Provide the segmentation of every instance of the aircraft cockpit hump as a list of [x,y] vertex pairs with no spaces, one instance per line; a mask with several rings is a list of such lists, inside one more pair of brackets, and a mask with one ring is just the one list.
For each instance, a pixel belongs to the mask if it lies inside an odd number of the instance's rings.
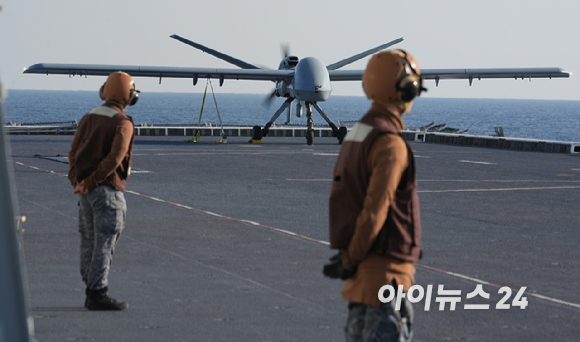
[[279,68],[279,70],[282,70],[295,69],[300,60],[299,59],[297,56],[288,56],[281,61]]

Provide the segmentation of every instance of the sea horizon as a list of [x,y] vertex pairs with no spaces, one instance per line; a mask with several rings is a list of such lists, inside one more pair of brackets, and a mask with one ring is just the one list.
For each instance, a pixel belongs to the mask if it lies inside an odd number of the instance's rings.
[[[510,137],[562,141],[580,141],[579,125],[580,101],[570,100],[524,99],[440,98],[417,98],[414,103],[412,111],[403,117],[406,128],[415,128],[425,126],[432,122],[437,125],[442,124],[475,135],[493,135],[496,127],[502,127],[505,135]],[[21,123],[52,122],[80,120],[85,113],[102,104],[97,91],[83,90],[42,90],[8,89],[8,95],[5,101],[6,122]],[[213,95],[207,94],[203,110],[202,121],[199,120],[203,99],[203,93],[183,92],[149,92],[141,95],[137,105],[128,109],[128,114],[132,116],[136,124],[186,124],[203,123],[220,124]],[[265,125],[284,100],[277,97],[269,109],[262,107],[262,102],[266,95],[253,93],[215,93],[217,108],[224,124],[243,125]],[[371,102],[363,96],[349,95],[332,95],[328,101],[318,103],[333,123],[347,125],[360,119],[370,107]],[[295,103],[293,103],[291,123],[301,125],[307,122],[304,114],[300,119],[295,115],[296,111]],[[315,109],[313,117],[316,125],[327,125]],[[287,113],[283,112],[275,123],[281,124],[286,121]]]

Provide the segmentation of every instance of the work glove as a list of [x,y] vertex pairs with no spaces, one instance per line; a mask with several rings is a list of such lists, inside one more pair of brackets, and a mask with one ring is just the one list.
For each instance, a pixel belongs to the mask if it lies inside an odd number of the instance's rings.
[[334,279],[338,279],[345,280],[351,277],[355,274],[357,270],[357,265],[350,269],[347,269],[343,266],[340,252],[329,259],[331,263],[324,265],[323,272],[325,276]]

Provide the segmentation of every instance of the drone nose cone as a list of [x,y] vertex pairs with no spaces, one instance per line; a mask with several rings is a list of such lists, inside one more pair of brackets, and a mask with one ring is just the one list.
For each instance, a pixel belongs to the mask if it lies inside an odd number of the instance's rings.
[[326,101],[329,97],[332,90],[328,71],[323,63],[317,59],[312,57],[308,57],[301,60],[296,67],[294,83],[296,94],[300,100],[313,102]]

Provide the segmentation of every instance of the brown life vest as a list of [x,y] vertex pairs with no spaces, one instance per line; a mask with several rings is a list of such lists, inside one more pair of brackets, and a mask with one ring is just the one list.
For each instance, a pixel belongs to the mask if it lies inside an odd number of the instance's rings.
[[[79,144],[76,151],[76,179],[79,182],[92,174],[98,167],[100,162],[110,153],[116,132],[116,128],[119,122],[123,120],[128,120],[133,123],[132,118],[116,107],[110,107],[104,105],[94,109],[83,117],[80,122],[77,129],[77,134],[79,138]],[[105,185],[120,191],[125,191],[125,183],[130,174],[130,169],[132,158],[132,152],[134,140],[134,134],[133,134],[127,151],[121,163],[100,185]]]
[[[377,136],[381,134],[397,134],[404,140],[392,122],[387,119],[384,115],[371,111],[360,120],[350,133],[352,138],[345,140],[334,171],[332,189],[329,208],[330,238],[331,248],[338,249],[347,249],[354,233],[357,219],[362,209],[371,173],[368,169],[368,157],[372,144]],[[391,256],[401,260],[415,262],[420,258],[420,238],[421,230],[414,158],[410,146],[405,142],[408,152],[408,166],[402,176],[393,200],[390,205],[387,217],[383,226],[375,241],[372,250],[380,254]]]

